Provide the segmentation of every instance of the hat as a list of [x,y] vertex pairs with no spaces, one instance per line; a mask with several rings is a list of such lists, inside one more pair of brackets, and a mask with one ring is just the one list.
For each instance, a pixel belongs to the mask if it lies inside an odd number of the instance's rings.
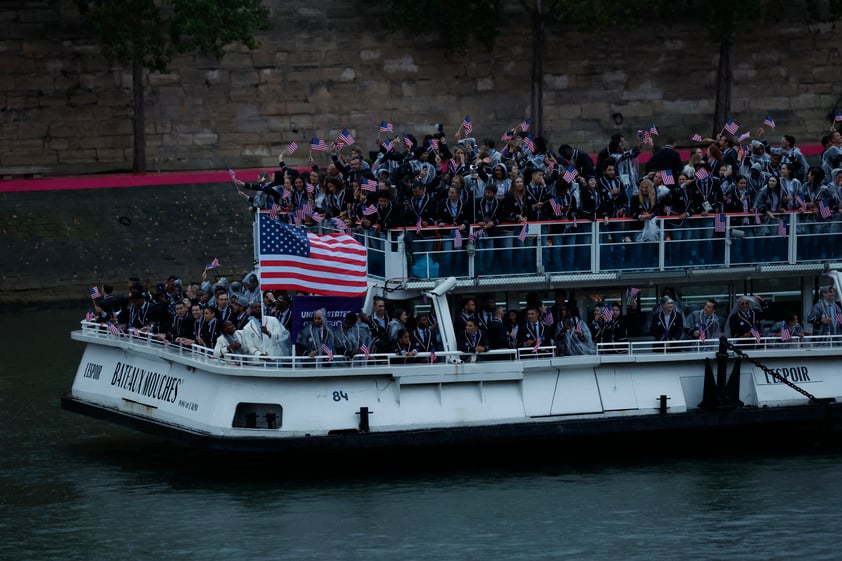
[[670,297],[665,295],[660,299],[660,303],[663,304],[672,303],[675,301]]

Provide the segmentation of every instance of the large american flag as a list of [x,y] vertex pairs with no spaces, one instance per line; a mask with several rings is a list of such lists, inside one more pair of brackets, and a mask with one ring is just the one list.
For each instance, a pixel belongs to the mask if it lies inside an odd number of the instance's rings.
[[261,213],[259,231],[259,247],[260,281],[262,290],[297,290],[321,295],[336,296],[360,296],[366,292],[366,248],[349,235],[336,233],[319,235],[278,221],[273,221]]

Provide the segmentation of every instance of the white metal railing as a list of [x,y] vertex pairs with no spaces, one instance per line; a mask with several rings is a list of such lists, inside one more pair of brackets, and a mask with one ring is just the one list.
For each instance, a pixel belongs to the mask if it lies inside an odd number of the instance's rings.
[[[776,213],[774,219],[762,214],[759,224],[754,213],[727,213],[722,233],[714,230],[715,215],[690,217],[677,227],[666,216],[652,219],[657,228],[657,240],[639,241],[638,221],[628,218],[603,221],[569,220],[530,222],[525,240],[518,239],[522,225],[502,224],[495,229],[496,235],[469,241],[469,237],[480,230],[472,225],[463,234],[462,248],[453,248],[453,228],[401,228],[376,236],[372,234],[356,234],[370,252],[370,275],[376,277],[386,274],[388,278],[418,278],[475,277],[479,275],[509,276],[518,274],[634,272],[683,270],[689,267],[719,268],[817,263],[842,259],[842,228],[835,229],[836,222],[816,220],[813,216],[795,212]],[[408,247],[416,267],[406,261]],[[778,220],[783,221],[783,232],[778,229]]]
[[[376,367],[417,367],[429,364],[457,364],[490,361],[526,361],[564,357],[555,345],[514,349],[501,349],[478,353],[464,353],[460,351],[445,351],[433,353],[422,353],[409,357],[399,356],[393,353],[384,353],[347,357],[338,354],[331,360],[323,355],[315,357],[301,356],[278,356],[230,355],[216,358],[212,349],[194,344],[190,347],[178,344],[172,344],[156,335],[140,331],[136,333],[112,333],[107,325],[93,322],[82,321],[82,331],[86,336],[107,340],[124,342],[141,349],[152,349],[186,359],[197,365],[222,365],[234,369],[256,369],[269,370]],[[718,350],[719,340],[700,341],[693,339],[663,342],[650,340],[618,343],[600,343],[596,345],[596,355],[609,357],[666,355],[676,353],[712,353]],[[779,336],[761,337],[759,342],[753,338],[729,338],[729,342],[748,351],[768,350],[829,349],[842,349],[842,335],[794,337],[788,341],[782,341]],[[430,362],[433,354],[436,362]]]

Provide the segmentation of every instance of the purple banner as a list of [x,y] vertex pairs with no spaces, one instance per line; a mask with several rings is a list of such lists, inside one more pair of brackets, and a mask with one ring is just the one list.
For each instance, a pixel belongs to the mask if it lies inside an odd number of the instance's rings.
[[325,324],[334,330],[338,329],[347,313],[351,311],[355,313],[360,313],[364,301],[364,297],[301,296],[295,296],[292,301],[292,341],[296,342],[298,331],[303,325],[311,320],[314,311],[322,308],[326,310]]

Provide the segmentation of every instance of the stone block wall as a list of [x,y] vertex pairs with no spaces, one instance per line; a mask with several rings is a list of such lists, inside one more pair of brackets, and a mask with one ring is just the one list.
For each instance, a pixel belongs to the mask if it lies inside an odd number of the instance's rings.
[[200,280],[204,265],[218,258],[222,266],[213,272],[238,280],[253,269],[252,217],[246,202],[227,184],[202,184],[71,191],[0,193],[0,304],[43,302],[80,302],[91,285],[113,284],[122,294],[130,275],[158,284],[173,273],[185,280]]
[[[432,123],[443,122],[451,133],[467,113],[473,117],[476,136],[495,138],[529,114],[531,39],[527,17],[515,2],[493,50],[476,45],[464,53],[444,53],[430,33],[388,33],[382,25],[383,3],[354,0],[329,0],[316,4],[299,0],[264,0],[272,10],[273,30],[260,35],[261,48],[253,53],[234,45],[220,62],[203,56],[176,59],[167,74],[145,73],[148,170],[210,169],[272,165],[291,139],[304,147],[287,162],[305,164],[310,137],[333,139],[342,128],[348,128],[367,151],[373,149],[380,119],[392,120],[397,128],[421,135],[432,131]],[[0,176],[29,170],[54,175],[130,169],[132,153],[131,69],[110,66],[100,55],[69,1],[5,1],[0,28]],[[563,28],[549,30],[544,81],[545,134],[555,148],[564,141],[595,152],[616,129],[630,134],[654,121],[662,134],[687,139],[692,133],[711,134],[718,50],[701,27],[666,27],[612,28],[593,35]],[[758,127],[767,113],[774,115],[780,131],[795,134],[800,143],[816,143],[828,127],[827,114],[842,106],[839,78],[842,64],[834,25],[782,25],[742,29],[738,36],[733,95],[733,117],[746,130]],[[612,116],[622,114],[622,125],[616,125]]]

